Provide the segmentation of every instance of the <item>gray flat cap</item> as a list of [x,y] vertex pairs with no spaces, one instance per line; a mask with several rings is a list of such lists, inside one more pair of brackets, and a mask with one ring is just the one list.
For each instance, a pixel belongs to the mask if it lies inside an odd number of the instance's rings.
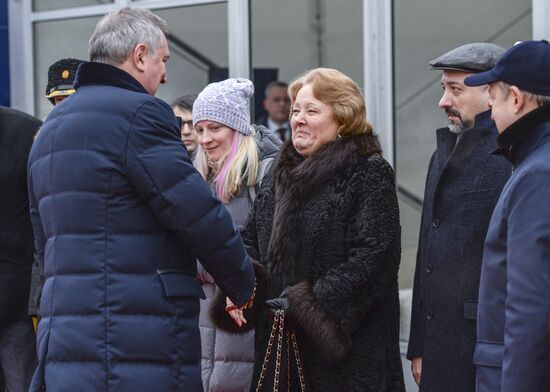
[[429,62],[431,69],[438,70],[454,70],[476,73],[486,71],[494,67],[496,63],[505,51],[505,49],[497,45],[489,43],[471,43],[459,47],[448,52]]

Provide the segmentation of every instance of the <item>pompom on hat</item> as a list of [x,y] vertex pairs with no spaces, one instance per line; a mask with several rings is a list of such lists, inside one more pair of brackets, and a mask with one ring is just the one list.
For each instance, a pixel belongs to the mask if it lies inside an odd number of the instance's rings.
[[220,82],[212,83],[205,87],[196,99],[193,105],[193,127],[199,122],[204,120],[217,122],[237,131],[245,135],[250,135],[254,132],[250,122],[250,98],[254,92],[254,85],[250,80],[243,78],[232,78]]

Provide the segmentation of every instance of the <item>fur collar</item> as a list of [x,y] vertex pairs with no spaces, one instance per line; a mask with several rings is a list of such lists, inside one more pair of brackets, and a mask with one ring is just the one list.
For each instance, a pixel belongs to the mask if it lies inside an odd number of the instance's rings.
[[324,146],[313,155],[307,159],[299,155],[291,142],[286,142],[283,146],[275,168],[276,191],[278,195],[289,187],[300,188],[302,198],[321,186],[334,177],[334,175],[346,168],[357,163],[361,157],[382,153],[376,136],[370,135],[359,135],[361,136],[342,137]]
[[287,141],[283,146],[276,163],[274,170],[275,192],[275,208],[269,250],[268,272],[271,276],[268,286],[268,295],[278,295],[287,286],[295,283],[295,238],[294,234],[295,220],[304,204],[314,192],[333,179],[345,169],[355,165],[364,157],[381,153],[381,148],[375,135],[361,135],[340,138],[324,146],[309,158],[302,158],[291,143]]

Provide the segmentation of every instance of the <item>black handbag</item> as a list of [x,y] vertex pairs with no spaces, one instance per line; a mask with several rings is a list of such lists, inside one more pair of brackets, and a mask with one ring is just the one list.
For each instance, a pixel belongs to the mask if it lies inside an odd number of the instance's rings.
[[[275,314],[266,352],[262,366],[256,390],[256,392],[260,392],[267,373],[274,346],[276,343],[275,367],[273,380],[274,380],[272,392],[278,392],[281,385],[281,366],[283,358],[283,341],[286,340],[286,379],[287,391],[290,391],[291,385],[291,380],[292,372],[298,375],[301,392],[306,392],[306,388],[305,379],[296,336],[294,330],[284,328],[284,319],[285,315],[284,310],[277,310]],[[293,371],[292,364],[295,364],[296,369]],[[292,363],[291,348],[294,359]]]

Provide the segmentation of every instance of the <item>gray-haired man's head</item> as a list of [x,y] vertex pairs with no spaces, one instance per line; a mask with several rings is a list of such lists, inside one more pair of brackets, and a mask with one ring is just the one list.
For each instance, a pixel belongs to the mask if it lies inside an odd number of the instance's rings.
[[169,57],[169,52],[166,37],[167,31],[167,25],[164,20],[148,10],[134,7],[124,7],[105,16],[97,25],[89,43],[89,49],[90,61],[109,64],[122,69],[127,72],[142,84],[149,94],[154,95],[161,84],[166,82],[166,70],[165,63]]
[[459,134],[473,126],[476,115],[489,109],[489,95],[487,86],[470,88],[464,84],[464,79],[474,73],[483,72],[492,68],[505,51],[503,47],[488,43],[471,43],[454,49],[429,62],[431,69],[443,71],[441,82],[443,94],[439,103],[439,107],[444,110],[447,115],[451,132]]
[[126,60],[136,46],[141,43],[146,44],[151,51],[153,52],[160,47],[168,30],[166,22],[161,18],[150,11],[145,9],[130,7],[125,7],[117,11],[107,14],[97,25],[89,41],[89,51],[90,61],[99,62],[115,65],[120,65]]

